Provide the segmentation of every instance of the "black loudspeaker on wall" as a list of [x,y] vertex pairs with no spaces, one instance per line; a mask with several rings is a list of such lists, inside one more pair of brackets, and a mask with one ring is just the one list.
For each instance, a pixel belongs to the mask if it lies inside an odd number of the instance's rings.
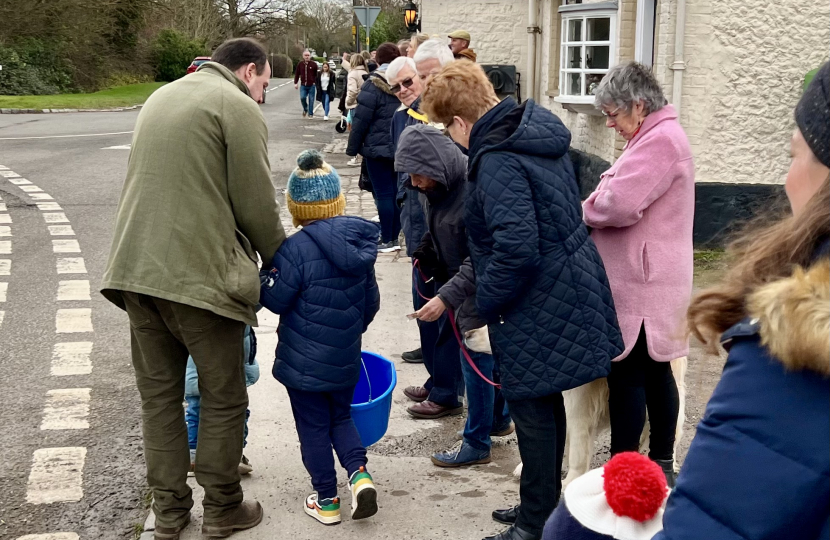
[[516,94],[517,90],[517,74],[515,65],[483,65],[481,66],[487,75],[497,94],[506,95]]

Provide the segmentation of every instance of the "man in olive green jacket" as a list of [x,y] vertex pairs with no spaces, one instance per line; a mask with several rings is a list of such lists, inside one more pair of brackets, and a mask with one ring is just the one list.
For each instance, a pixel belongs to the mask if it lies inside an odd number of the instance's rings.
[[137,119],[127,174],[117,213],[115,235],[102,286],[102,294],[129,314],[133,360],[141,402],[148,482],[154,493],[155,539],[175,540],[188,522],[193,501],[186,479],[190,461],[182,404],[187,357],[191,354],[197,366],[202,400],[199,439],[195,468],[196,479],[205,489],[203,534],[221,536],[255,526],[263,518],[260,504],[243,500],[238,465],[242,455],[244,416],[248,403],[243,366],[243,334],[246,324],[256,325],[255,309],[260,288],[257,252],[266,267],[285,238],[267,156],[267,128],[258,106],[271,74],[264,49],[252,39],[235,39],[222,44],[197,72],[160,88],[148,99]]

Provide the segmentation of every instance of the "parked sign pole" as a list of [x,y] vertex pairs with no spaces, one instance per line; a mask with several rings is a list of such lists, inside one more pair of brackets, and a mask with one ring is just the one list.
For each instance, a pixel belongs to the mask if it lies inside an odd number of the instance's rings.
[[[370,31],[381,11],[381,7],[371,6],[361,6],[359,7],[353,7],[354,14],[357,18],[360,25],[366,28],[366,49],[369,50],[370,46]],[[359,35],[357,40],[358,44],[358,53],[360,49]]]

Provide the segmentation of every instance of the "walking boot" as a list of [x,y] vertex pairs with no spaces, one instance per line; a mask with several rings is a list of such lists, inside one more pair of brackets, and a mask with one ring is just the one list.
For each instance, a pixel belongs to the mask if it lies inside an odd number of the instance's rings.
[[184,521],[181,525],[174,527],[155,526],[155,529],[153,530],[154,540],[179,540],[181,531],[182,531],[187,527],[190,522],[190,514],[188,513]]
[[672,489],[675,487],[676,481],[676,474],[674,470],[674,460],[652,460],[656,463],[661,467],[666,478],[667,483],[669,488]]
[[410,363],[423,363],[423,357],[422,350],[423,349],[419,348],[412,351],[408,351],[403,353],[401,357],[405,362]]
[[263,510],[261,504],[255,501],[247,500],[242,502],[238,508],[227,518],[219,522],[211,524],[205,523],[202,528],[202,535],[212,538],[225,538],[230,536],[233,532],[250,529],[260,524],[263,518]]
[[464,410],[463,406],[459,405],[456,407],[448,407],[427,400],[408,407],[407,411],[412,417],[420,419],[438,419],[446,416],[462,414]]

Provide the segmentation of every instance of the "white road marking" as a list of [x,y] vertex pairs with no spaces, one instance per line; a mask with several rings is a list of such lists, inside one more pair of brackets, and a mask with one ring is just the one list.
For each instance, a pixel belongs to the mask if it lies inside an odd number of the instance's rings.
[[59,532],[57,533],[31,534],[20,537],[16,540],[80,540],[78,533],[66,532]]
[[4,171],[0,171],[0,176],[7,178],[17,178],[21,176],[13,171],[7,170],[2,170]]
[[21,185],[28,185],[32,183],[28,180],[24,178],[9,178],[9,182],[13,183],[12,184],[20,186]]
[[7,226],[0,226],[0,237],[10,237],[12,236],[11,227]]
[[57,274],[86,274],[87,272],[83,258],[57,258]]
[[10,275],[11,263],[11,259],[0,259],[0,276],[6,276]]
[[48,202],[44,203],[36,203],[39,210],[44,211],[51,211],[62,210],[62,207],[55,202]]
[[58,309],[56,316],[56,333],[80,333],[93,332],[90,308],[81,308],[79,309]]
[[48,430],[90,429],[88,420],[90,403],[90,388],[78,388],[76,389],[58,389],[48,391],[44,410],[44,414],[40,429]]
[[[0,212],[6,212],[8,211],[6,206],[5,203],[0,203]],[[2,201],[2,198],[0,198],[0,201]]]
[[88,280],[70,280],[66,281],[60,281],[59,283],[57,295],[57,301],[78,301],[91,300],[90,295],[90,285]]
[[80,501],[83,497],[83,470],[87,449],[82,447],[68,447],[64,448],[47,448],[39,449],[34,452],[32,467],[28,480],[27,495],[27,502],[31,504],[47,504],[51,503]]
[[0,170],[8,170],[8,167],[1,165],[0,166]]
[[44,213],[43,216],[46,223],[69,223],[69,221],[64,213],[60,212],[58,213]]
[[4,311],[0,311],[0,327],[2,327],[2,325],[4,318],[5,313]]
[[80,253],[81,251],[80,246],[78,240],[71,239],[73,240],[52,240],[54,253]]
[[29,195],[32,200],[54,200],[54,198],[50,195],[46,193],[33,193]]
[[11,254],[12,252],[12,242],[10,241],[0,241],[0,254]]
[[51,225],[47,227],[51,236],[73,236],[75,235],[74,231],[70,225]]
[[52,355],[51,370],[51,376],[58,376],[86,375],[92,373],[92,364],[90,358],[93,346],[93,342],[64,342],[55,344]]
[[128,150],[132,149],[130,144],[127,145],[122,145],[106,147],[102,148],[104,150]]
[[4,282],[0,282],[0,303],[5,302],[6,302],[7,298],[8,283]]
[[33,185],[23,185],[18,188],[25,192],[30,193],[42,192],[43,190],[37,186]]
[[[13,223],[13,222],[10,215],[8,214],[0,214],[0,223],[5,223],[9,224]],[[1,204],[0,204],[0,206],[5,206]],[[4,209],[0,209],[1,212]]]
[[124,132],[117,132],[107,133],[89,134],[67,135],[39,136],[19,137],[12,137],[0,138],[0,140],[24,140],[41,139],[64,138],[70,138],[93,137],[101,136],[120,135],[129,134],[134,133],[131,131]]

